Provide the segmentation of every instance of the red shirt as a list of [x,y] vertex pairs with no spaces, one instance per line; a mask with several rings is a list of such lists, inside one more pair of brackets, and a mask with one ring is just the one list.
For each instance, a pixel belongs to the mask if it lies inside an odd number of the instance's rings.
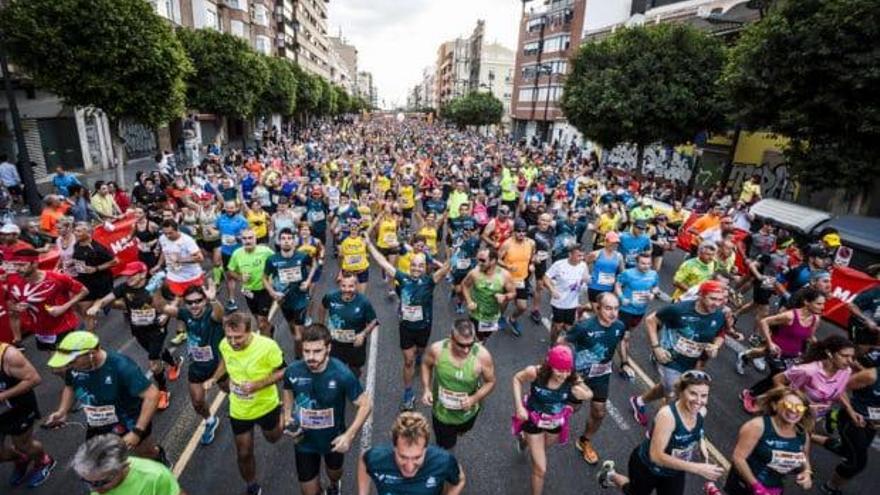
[[55,336],[74,329],[78,326],[79,320],[72,308],[58,317],[51,316],[46,310],[46,306],[55,306],[64,304],[85,288],[82,284],[70,276],[51,271],[46,271],[44,279],[40,282],[35,284],[27,280],[17,273],[10,274],[7,279],[8,287],[8,297],[11,303],[25,303],[28,308],[20,316],[23,329],[44,336]]
[[[19,250],[28,249],[34,249],[32,245],[24,241],[17,239],[12,245],[8,245],[0,242],[0,260],[7,261],[5,262],[11,261],[14,253]],[[7,269],[8,272],[12,271],[11,269]]]

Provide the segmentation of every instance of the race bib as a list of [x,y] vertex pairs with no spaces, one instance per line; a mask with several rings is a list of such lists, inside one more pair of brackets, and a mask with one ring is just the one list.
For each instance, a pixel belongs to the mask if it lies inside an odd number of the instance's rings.
[[687,461],[692,461],[695,457],[696,451],[699,444],[698,442],[694,442],[684,448],[678,449],[672,449],[671,454],[675,458]]
[[398,243],[397,235],[393,233],[388,233],[390,234],[386,234],[383,238],[384,243],[388,245],[397,245]]
[[72,265],[73,271],[77,274],[85,274],[85,269],[87,265],[81,260],[73,260],[73,264]]
[[498,330],[498,321],[486,322],[482,322],[481,320],[478,324],[478,332],[494,332]]
[[213,350],[210,346],[191,346],[188,348],[191,359],[196,362],[208,362],[213,361],[214,357]]
[[112,425],[119,423],[119,420],[116,413],[114,405],[96,406],[86,406],[84,405],[82,409],[86,417],[86,421],[90,427],[100,427]]
[[283,268],[279,270],[279,280],[283,283],[287,284],[292,283],[297,283],[303,280],[301,267],[297,266],[295,267]]
[[651,291],[632,291],[632,300],[634,304],[645,305],[650,301]]
[[347,255],[344,260],[345,264],[350,266],[352,265],[356,265],[360,264],[362,260],[362,256],[360,255]]
[[313,429],[311,430],[333,428],[334,426],[334,410],[331,408],[316,410],[301,408],[299,409],[300,423],[303,429]]
[[518,280],[520,281],[515,281],[515,286],[517,289],[521,289],[525,288],[525,280]]
[[549,257],[550,256],[548,251],[544,251],[542,250],[536,252],[535,257],[536,261],[541,262],[546,261]]
[[237,243],[236,236],[232,235],[221,235],[221,242],[223,245],[230,246],[234,245]]
[[325,219],[325,215],[323,211],[317,211],[313,210],[308,213],[308,217],[311,222],[319,222],[324,220]]
[[773,449],[772,452],[772,457],[768,467],[780,474],[787,474],[804,465],[805,461],[805,456],[803,452],[793,452]]
[[706,344],[695,342],[680,335],[674,346],[674,350],[679,354],[691,358],[699,358],[702,354],[705,348]]
[[131,321],[132,325],[137,326],[146,326],[154,324],[156,319],[156,311],[153,307],[148,309],[135,309],[131,310]]
[[245,391],[237,384],[230,381],[230,392],[238,398],[242,400],[252,400],[254,395]]
[[565,420],[564,417],[550,417],[542,415],[537,424],[538,428],[550,430],[558,428],[562,426]]
[[603,376],[611,373],[612,369],[612,362],[606,363],[595,363],[590,366],[588,377],[591,378]]
[[616,275],[613,273],[598,272],[597,284],[602,285],[609,286],[614,284],[616,280]]
[[139,242],[138,245],[139,250],[146,253],[152,251],[152,247],[148,244]]
[[462,270],[469,269],[470,267],[470,259],[468,258],[459,258],[457,261],[456,265],[457,269]]
[[468,394],[464,392],[456,392],[448,390],[442,387],[438,387],[438,392],[440,403],[445,409],[452,410],[464,410],[463,402],[468,396]]
[[876,425],[880,425],[880,407],[867,407],[867,414],[868,412],[867,419]]
[[331,329],[331,336],[334,341],[341,343],[351,343],[355,342],[356,332],[351,329]]
[[418,322],[423,320],[423,307],[416,305],[416,306],[401,304],[401,308],[402,320],[410,322]]

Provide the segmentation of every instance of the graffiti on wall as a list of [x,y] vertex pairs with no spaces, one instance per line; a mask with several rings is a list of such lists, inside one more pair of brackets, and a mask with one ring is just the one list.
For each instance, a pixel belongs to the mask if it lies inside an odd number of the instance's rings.
[[155,134],[151,128],[142,124],[136,123],[122,123],[120,126],[121,133],[120,134],[125,144],[126,151],[128,158],[140,158],[153,155],[157,149],[157,143]]
[[745,164],[735,164],[731,173],[730,180],[731,185],[735,191],[740,190],[742,183],[754,174],[760,175],[761,179],[761,188],[763,197],[768,198],[775,198],[788,201],[793,201],[797,199],[798,186],[796,182],[790,178],[787,168],[785,164],[779,164],[771,165],[766,163],[760,166],[756,166]]
[[[653,145],[645,148],[643,160],[643,171],[668,180],[677,180],[685,183],[690,179],[693,169],[694,155],[677,152],[674,148],[660,145]],[[602,154],[602,163],[607,166],[629,169],[634,169],[637,162],[637,149],[636,145],[622,144]]]

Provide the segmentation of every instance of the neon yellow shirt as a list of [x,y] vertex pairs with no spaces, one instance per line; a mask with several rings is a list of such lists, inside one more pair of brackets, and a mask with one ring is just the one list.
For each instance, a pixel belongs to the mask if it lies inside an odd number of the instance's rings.
[[[674,282],[682,284],[689,288],[710,279],[715,271],[716,265],[714,261],[707,263],[703,263],[700,259],[695,257],[684,261],[677,270],[674,276]],[[685,292],[676,288],[673,294],[673,298],[677,298]]]
[[425,237],[426,243],[427,246],[431,255],[437,255],[437,243],[438,233],[437,229],[433,227],[424,226],[418,231],[418,235]]
[[242,420],[251,420],[259,418],[274,410],[280,403],[278,388],[274,384],[248,394],[241,390],[240,384],[264,379],[270,374],[275,372],[283,363],[282,351],[276,342],[270,338],[254,333],[248,346],[240,350],[233,350],[226,338],[221,341],[219,349],[225,363],[227,372],[230,378],[230,417]]
[[258,239],[266,237],[268,234],[268,228],[270,217],[268,213],[264,211],[257,213],[249,210],[245,213],[245,217]]
[[352,272],[361,272],[369,268],[369,262],[367,258],[367,251],[365,241],[360,237],[355,237],[349,236],[340,244],[341,264],[342,270]]
[[[152,460],[131,456],[128,459],[129,471],[122,483],[109,491],[105,492],[105,495],[179,495],[180,487],[172,472],[165,466]],[[92,495],[97,495],[97,492],[91,492]]]

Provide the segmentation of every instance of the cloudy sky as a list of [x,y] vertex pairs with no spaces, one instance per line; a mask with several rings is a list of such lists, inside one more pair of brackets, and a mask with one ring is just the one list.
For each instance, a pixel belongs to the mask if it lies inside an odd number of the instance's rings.
[[486,21],[484,42],[496,41],[511,49],[515,49],[522,3],[518,0],[329,0],[329,23],[332,36],[336,36],[342,29],[342,35],[358,48],[358,69],[372,72],[379,95],[379,104],[405,104],[407,90],[418,82],[423,68],[435,63],[438,44],[456,37],[470,34],[479,18]]

